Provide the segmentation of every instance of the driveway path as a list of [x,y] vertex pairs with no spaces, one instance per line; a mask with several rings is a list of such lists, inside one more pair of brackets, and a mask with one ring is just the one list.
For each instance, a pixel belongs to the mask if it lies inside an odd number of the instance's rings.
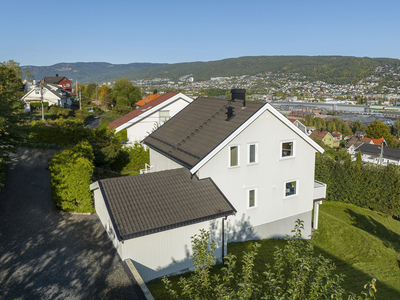
[[142,299],[142,295],[137,286],[133,284],[124,270],[121,261],[102,227],[97,215],[74,215],[61,212],[55,209],[52,202],[49,183],[49,173],[45,168],[54,151],[38,149],[20,149],[9,168],[4,192],[0,194],[0,299]]

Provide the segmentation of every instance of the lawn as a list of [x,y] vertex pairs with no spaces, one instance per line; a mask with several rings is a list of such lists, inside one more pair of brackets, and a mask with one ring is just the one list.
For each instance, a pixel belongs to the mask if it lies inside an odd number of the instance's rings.
[[[346,290],[360,294],[364,285],[373,277],[378,277],[377,290],[377,299],[400,299],[400,222],[388,216],[348,204],[325,201],[320,208],[319,231],[315,239],[315,252],[331,259],[337,266],[336,272],[346,276],[342,285]],[[263,267],[266,263],[273,264],[273,253],[276,246],[283,247],[285,240],[265,240],[258,241],[262,245],[255,263],[256,268],[262,273]],[[248,251],[252,249],[253,241],[228,244],[228,251],[241,259],[243,251]],[[149,283],[148,286],[155,299],[168,299],[160,279]],[[173,283],[178,282],[179,276],[170,278]],[[221,265],[217,265],[214,272],[218,272]]]

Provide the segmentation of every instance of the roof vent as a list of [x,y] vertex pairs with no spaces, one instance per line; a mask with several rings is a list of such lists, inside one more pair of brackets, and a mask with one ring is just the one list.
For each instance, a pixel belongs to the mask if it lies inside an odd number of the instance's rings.
[[155,88],[153,92],[154,95],[157,94],[157,90]]
[[243,105],[245,108],[246,104],[246,98],[245,93],[246,95],[246,90],[244,89],[231,89],[232,98],[233,102],[235,100],[241,100],[243,101]]
[[226,121],[229,121],[232,117],[236,116],[232,113],[234,112],[234,107],[230,106],[225,107],[227,108],[227,113],[226,111],[227,117]]

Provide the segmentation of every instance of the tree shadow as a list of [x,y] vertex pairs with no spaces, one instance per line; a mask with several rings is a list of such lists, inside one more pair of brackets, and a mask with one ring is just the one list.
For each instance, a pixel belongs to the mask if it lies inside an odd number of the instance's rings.
[[351,218],[352,225],[356,227],[365,231],[381,240],[386,247],[390,247],[395,249],[396,251],[400,251],[400,235],[384,226],[384,225],[378,222],[374,219],[361,214],[357,214],[357,213],[350,209],[346,209],[344,212],[348,214]]
[[112,299],[121,298],[142,299],[140,293],[124,271],[122,263],[111,242],[108,238],[97,215],[80,215],[61,212],[53,207],[49,185],[49,174],[44,163],[52,155],[40,149],[33,151],[21,152],[18,160],[9,169],[5,190],[0,196],[0,299],[56,299],[60,298],[83,299]]

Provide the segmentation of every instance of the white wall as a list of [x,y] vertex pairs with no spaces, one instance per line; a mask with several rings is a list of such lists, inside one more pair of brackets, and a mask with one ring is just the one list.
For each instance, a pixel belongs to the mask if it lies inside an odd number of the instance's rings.
[[[157,111],[150,115],[134,123],[127,128],[127,132],[129,144],[134,144],[135,141],[141,141],[151,133],[155,127],[156,124],[159,123],[159,110],[168,110],[170,118],[172,117],[189,104],[187,101],[179,98],[177,100],[168,105],[163,105],[163,103],[156,105]],[[140,116],[137,117],[140,118]]]
[[[178,228],[128,240],[121,242],[118,251],[121,259],[131,258],[131,259],[144,281],[148,281],[166,275],[182,273],[193,269],[192,259],[190,257],[192,253],[191,236],[200,233],[200,228],[214,233],[212,238],[218,242],[217,251],[213,254],[220,260],[222,255],[221,238],[221,230],[222,218],[213,222],[204,222]],[[225,254],[227,248],[225,243]]]
[[[310,145],[269,112],[266,111],[230,143],[217,154],[196,173],[201,178],[211,177],[216,184],[236,209],[237,213],[235,217],[229,218],[228,233],[233,237],[235,231],[244,230],[248,232],[243,235],[257,235],[253,238],[264,238],[274,236],[274,233],[256,233],[249,230],[251,226],[255,228],[267,223],[279,221],[286,219],[292,224],[293,217],[298,216],[310,215],[305,222],[306,228],[305,237],[311,230],[311,214],[307,214],[313,209],[313,195],[314,179],[315,151]],[[285,159],[280,159],[280,143],[284,140],[295,140],[295,158]],[[247,165],[248,150],[247,146],[249,142],[258,142],[258,164]],[[294,196],[284,199],[284,181],[298,180],[298,196]],[[229,145],[240,145],[239,167],[229,167]],[[251,188],[257,188],[257,205],[253,208],[247,208],[247,191]],[[277,236],[282,236],[281,232],[276,232]],[[293,230],[294,223],[289,226]]]
[[160,171],[174,169],[181,168],[183,167],[179,164],[166,157],[158,152],[150,148],[150,164],[152,167],[150,171],[151,172],[156,172]]

